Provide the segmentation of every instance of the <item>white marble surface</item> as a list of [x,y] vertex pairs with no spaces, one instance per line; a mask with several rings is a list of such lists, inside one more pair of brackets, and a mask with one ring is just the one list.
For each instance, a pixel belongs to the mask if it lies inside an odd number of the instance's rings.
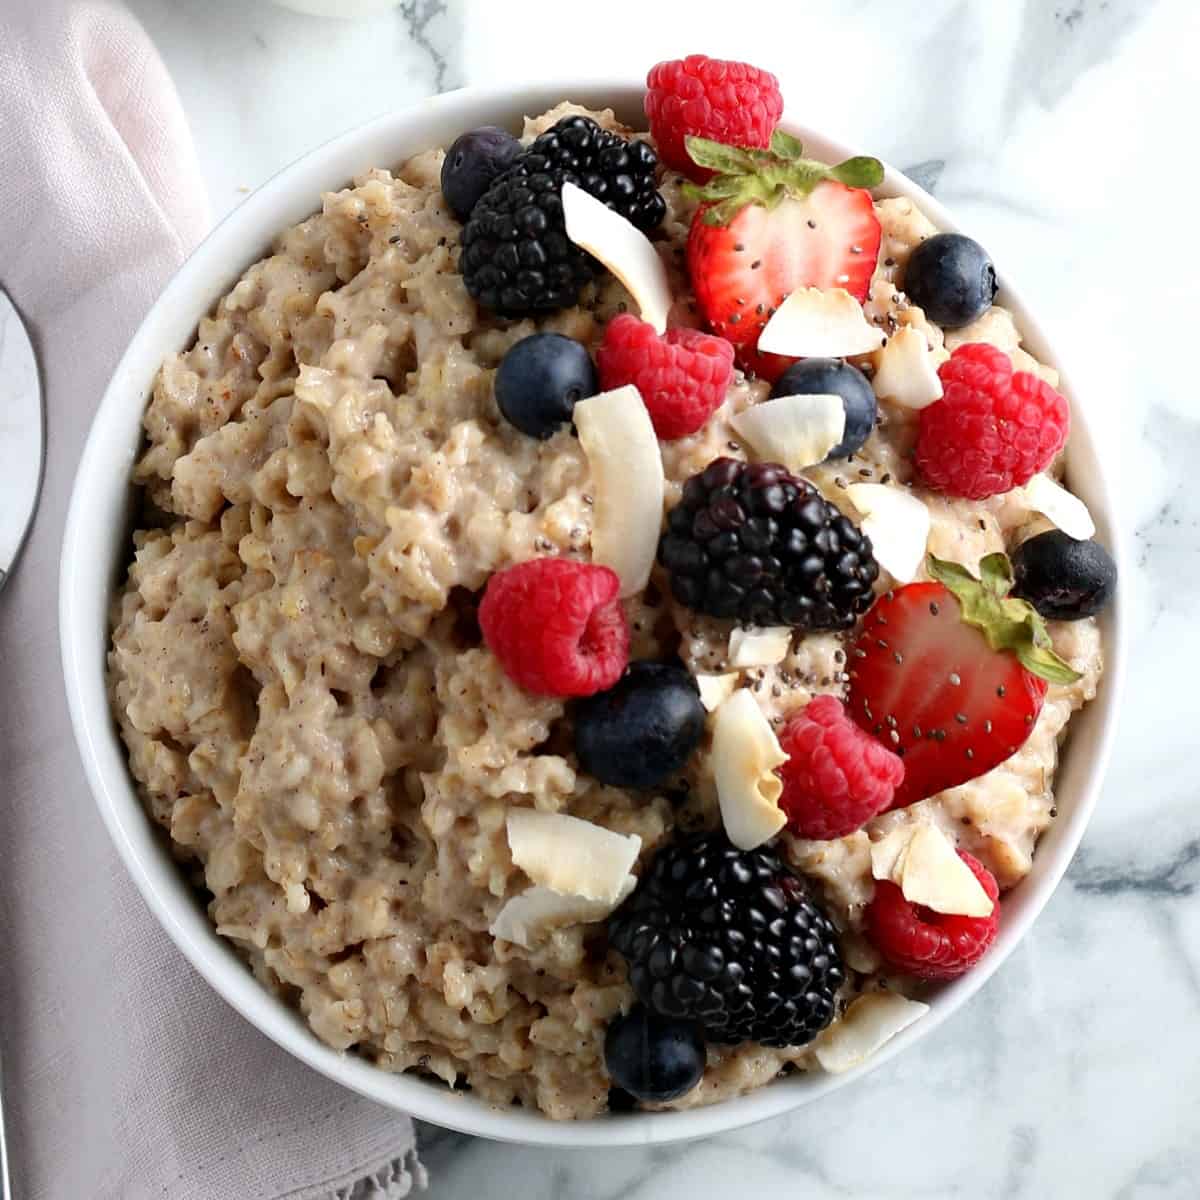
[[978,999],[913,1052],[816,1109],[694,1146],[646,1150],[548,1153],[424,1130],[434,1197],[521,1196],[523,1200],[749,1196],[1190,1198],[1200,1195],[1200,845],[1195,755],[1200,717],[1200,643],[1190,623],[1200,600],[1200,497],[1192,488],[1200,447],[1200,406],[1189,348],[1196,336],[1190,262],[1200,181],[1196,158],[1195,56],[1200,34],[1196,0],[810,0],[805,3],[674,4],[611,0],[566,18],[567,4],[502,0],[405,0],[395,12],[354,24],[298,16],[256,0],[130,0],[160,46],[184,97],[217,215],[309,146],[377,112],[465,82],[544,75],[594,76],[607,64],[638,74],[657,59],[695,50],[751,58],[781,75],[792,111],[901,165],[914,165],[1034,298],[1067,349],[1085,403],[1104,409],[1105,434],[1118,449],[1135,574],[1122,582],[1138,644],[1117,757],[1082,851],[1033,933]]

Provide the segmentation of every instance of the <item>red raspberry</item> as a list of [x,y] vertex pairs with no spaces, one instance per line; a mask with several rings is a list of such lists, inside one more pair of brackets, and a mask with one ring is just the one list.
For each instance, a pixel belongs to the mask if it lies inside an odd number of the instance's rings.
[[938,370],[944,392],[943,399],[922,410],[914,458],[926,485],[958,497],[981,499],[1024,485],[1035,474],[1045,469],[1066,443],[1071,423],[1066,399],[1031,372],[1013,372],[1008,354],[988,344],[973,343],[960,346]]
[[544,558],[527,561],[491,575],[477,614],[484,639],[510,678],[527,691],[550,696],[586,696],[615,685],[628,663],[630,638],[626,619],[618,598],[619,578],[610,568],[556,558]]
[[606,391],[632,383],[639,389],[659,439],[674,440],[699,431],[723,401],[733,368],[734,349],[726,339],[690,329],[672,329],[660,338],[651,325],[630,314],[621,314],[609,322],[596,356],[602,386]]
[[783,99],[775,75],[744,63],[711,59],[703,55],[692,55],[684,59],[661,62],[648,72],[645,110],[661,161],[697,182],[706,182],[713,173],[696,165],[688,155],[684,142],[685,135],[696,135],[728,145],[767,148],[783,109]]
[[779,770],[785,784],[779,803],[788,818],[788,828],[799,837],[824,840],[845,836],[891,806],[894,791],[904,778],[903,760],[852,722],[840,700],[828,694],[815,697],[802,712],[790,719],[780,735],[781,746],[790,758]]
[[[958,977],[980,960],[996,936],[999,923],[999,904],[986,919],[942,914],[907,901],[900,888],[889,881],[877,881],[874,896],[865,911],[866,932],[887,963],[896,970],[925,980],[946,980]],[[958,855],[971,869],[989,897],[995,902],[999,893],[997,882],[990,872],[970,854],[959,850]]]

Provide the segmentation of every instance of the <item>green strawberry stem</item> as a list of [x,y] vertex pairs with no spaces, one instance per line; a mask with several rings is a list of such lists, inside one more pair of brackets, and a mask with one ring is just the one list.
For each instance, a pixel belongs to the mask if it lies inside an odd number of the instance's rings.
[[930,576],[945,586],[958,600],[963,621],[982,632],[993,650],[1014,652],[1025,670],[1052,683],[1069,684],[1079,680],[1080,674],[1054,652],[1044,620],[1029,603],[1008,595],[1013,584],[1012,565],[1003,553],[994,553],[984,557],[979,563],[980,577],[976,578],[964,566],[929,555],[927,565]]
[[747,204],[756,203],[771,209],[787,196],[805,196],[823,180],[834,180],[851,187],[872,188],[883,180],[884,169],[881,162],[873,157],[857,156],[832,166],[803,157],[803,143],[778,128],[772,136],[770,149],[729,146],[697,136],[688,136],[685,140],[686,149],[695,163],[716,173],[713,179],[703,186],[687,184],[684,189],[689,198],[712,205],[704,212],[703,223],[716,226],[728,224]]

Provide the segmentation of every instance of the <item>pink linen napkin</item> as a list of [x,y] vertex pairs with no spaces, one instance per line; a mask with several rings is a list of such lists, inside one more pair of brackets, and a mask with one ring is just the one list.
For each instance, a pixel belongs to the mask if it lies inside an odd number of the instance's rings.
[[0,602],[0,936],[3,940],[0,1004],[4,1096],[18,1197],[72,1200],[250,1200],[402,1197],[424,1182],[410,1120],[351,1094],[287,1056],[236,1014],[194,973],[146,909],[109,843],[87,788],[71,737],[60,671],[56,614],[58,557],[69,489],[91,415],[126,341],[167,278],[208,227],[207,206],[189,135],[173,86],[145,34],[123,8],[103,0],[4,0],[0,14],[0,282],[30,326],[41,367],[48,413],[48,455],[44,490],[34,530]]

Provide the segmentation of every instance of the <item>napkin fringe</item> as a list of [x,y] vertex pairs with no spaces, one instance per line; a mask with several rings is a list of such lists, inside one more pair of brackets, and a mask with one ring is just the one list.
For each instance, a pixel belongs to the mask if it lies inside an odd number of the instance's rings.
[[428,1175],[418,1156],[417,1148],[413,1146],[377,1170],[347,1186],[336,1190],[330,1196],[330,1200],[404,1200],[415,1190],[425,1190],[428,1185]]

